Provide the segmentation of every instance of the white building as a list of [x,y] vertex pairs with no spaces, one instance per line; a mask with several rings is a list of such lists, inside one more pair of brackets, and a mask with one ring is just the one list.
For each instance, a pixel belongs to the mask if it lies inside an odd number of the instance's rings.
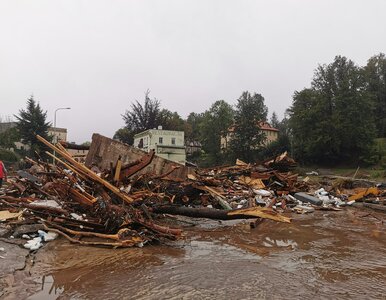
[[147,152],[150,152],[150,150],[154,150],[156,155],[169,160],[185,165],[186,159],[186,149],[184,145],[184,132],[182,131],[163,130],[161,126],[159,126],[158,129],[150,129],[143,132],[139,133],[134,136],[134,147],[141,149]]

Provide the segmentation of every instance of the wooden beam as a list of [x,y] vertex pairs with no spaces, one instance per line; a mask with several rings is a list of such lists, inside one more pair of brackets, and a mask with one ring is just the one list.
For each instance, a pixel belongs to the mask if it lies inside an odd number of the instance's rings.
[[84,172],[87,177],[101,184],[112,192],[124,201],[128,203],[131,203],[135,200],[123,193],[117,188],[108,182],[104,180],[98,176],[84,165],[80,163],[79,163],[67,153],[63,151],[46,140],[42,137],[38,135],[37,134],[37,139],[43,143],[51,149],[55,151],[67,160],[75,168],[80,170]]

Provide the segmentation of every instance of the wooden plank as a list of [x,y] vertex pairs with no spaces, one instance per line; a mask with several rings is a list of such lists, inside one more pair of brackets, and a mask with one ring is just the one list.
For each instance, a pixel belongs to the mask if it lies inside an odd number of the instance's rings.
[[131,203],[135,200],[130,197],[124,194],[117,188],[109,183],[98,176],[92,171],[82,164],[78,162],[65,152],[50,143],[42,137],[38,135],[37,134],[37,139],[53,150],[60,154],[62,156],[77,169],[78,169],[84,172],[86,176],[95,181],[101,184],[107,188],[116,195],[124,201],[128,203]]
[[118,182],[120,178],[120,174],[122,165],[122,161],[120,156],[118,160],[117,159],[116,169],[115,167],[114,181],[117,182]]

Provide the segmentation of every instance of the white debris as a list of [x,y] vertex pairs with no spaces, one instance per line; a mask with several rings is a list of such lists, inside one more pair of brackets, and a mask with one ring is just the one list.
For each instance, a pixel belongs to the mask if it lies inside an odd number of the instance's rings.
[[289,194],[286,196],[293,201],[300,201],[298,200],[293,196]]
[[307,172],[306,175],[313,175],[318,176],[319,174],[319,173],[315,171],[310,171],[312,172]]
[[324,188],[319,188],[321,189],[316,190],[314,194],[316,195],[314,196],[320,196],[318,195],[325,196],[329,195],[330,194],[326,191],[325,190]]
[[310,206],[298,205],[293,208],[296,212],[301,213],[310,213],[315,211],[316,210],[312,207]]
[[24,248],[28,249],[32,250],[30,251],[36,250],[42,247],[43,246],[42,242],[42,238],[40,237],[41,236],[37,237],[28,241],[25,245],[24,243]]
[[61,208],[61,206],[54,200],[36,200],[31,203],[34,205],[39,205],[51,207],[56,208]]
[[83,217],[82,216],[75,213],[71,213],[70,215],[73,219],[78,220],[83,220]]
[[342,206],[346,205],[346,202],[343,201],[336,197],[333,199],[336,206]]
[[82,187],[77,183],[76,182],[75,187],[76,187],[84,193],[86,191],[82,188],[84,187]]
[[0,246],[0,251],[4,252],[5,250],[5,248],[1,247]]
[[124,187],[124,192],[128,194],[130,193],[132,187],[133,186],[129,185],[125,188]]
[[318,198],[324,202],[322,203],[326,205],[330,204],[334,204],[335,202],[335,200],[334,199],[330,199],[330,197],[328,196],[318,196]]
[[263,196],[268,197],[272,195],[271,192],[263,189],[259,189],[257,190],[255,189],[253,190],[256,195],[260,195]]
[[50,231],[44,236],[44,241],[47,242],[55,240],[58,236],[58,234],[54,232]]
[[266,205],[266,201],[262,199],[263,198],[259,195],[258,194],[255,198],[255,200],[256,204],[261,205]]
[[30,235],[24,234],[22,236],[23,239],[29,239],[32,237],[28,236]]

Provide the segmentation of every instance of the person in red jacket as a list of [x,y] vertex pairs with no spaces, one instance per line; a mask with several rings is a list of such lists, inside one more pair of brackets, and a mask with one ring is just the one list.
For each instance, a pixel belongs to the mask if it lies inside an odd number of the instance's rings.
[[2,186],[3,180],[6,181],[7,181],[7,171],[3,162],[0,159],[0,189]]

